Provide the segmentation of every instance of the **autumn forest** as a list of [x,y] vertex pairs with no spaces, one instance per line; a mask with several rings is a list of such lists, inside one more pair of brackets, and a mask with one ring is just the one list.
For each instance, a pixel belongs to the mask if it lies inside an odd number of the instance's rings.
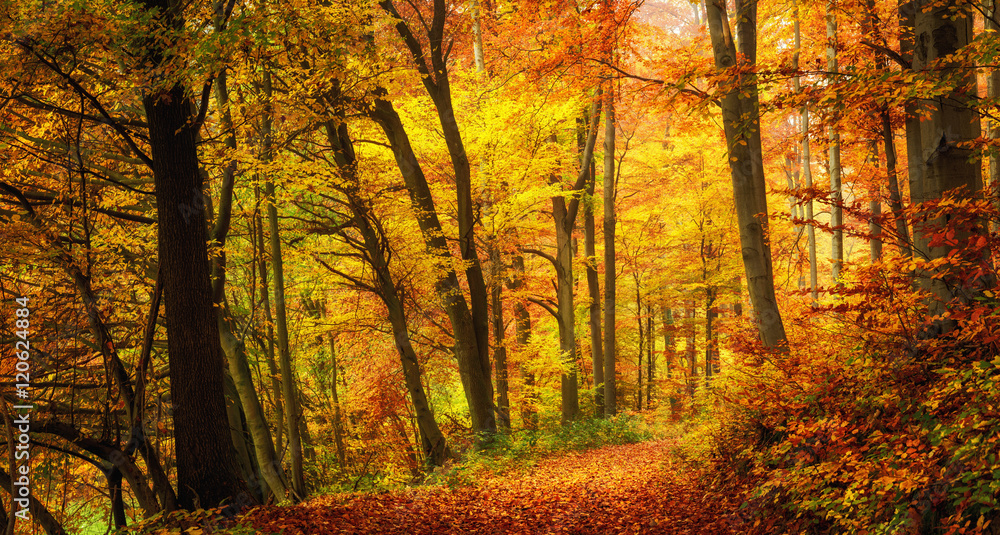
[[1000,20],[992,0],[310,0],[125,1],[9,0],[0,3],[0,359],[0,528],[6,533],[339,533],[1000,534],[1000,196]]

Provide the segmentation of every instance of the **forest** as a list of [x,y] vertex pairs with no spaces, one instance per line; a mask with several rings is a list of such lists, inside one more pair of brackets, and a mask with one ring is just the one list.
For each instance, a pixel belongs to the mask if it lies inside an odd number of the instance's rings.
[[0,529],[9,534],[338,533],[1000,534],[1000,115],[1000,21],[993,0],[476,0],[6,0],[0,3],[0,333]]

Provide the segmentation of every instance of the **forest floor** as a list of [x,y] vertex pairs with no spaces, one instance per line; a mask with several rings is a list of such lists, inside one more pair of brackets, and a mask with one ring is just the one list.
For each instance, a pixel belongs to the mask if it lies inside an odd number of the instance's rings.
[[472,486],[426,486],[393,493],[360,493],[319,496],[297,506],[256,508],[243,519],[260,533],[281,533],[285,535],[339,533],[419,535],[426,534],[669,534],[728,535],[738,533],[732,526],[737,503],[704,491],[686,468],[670,456],[673,440],[659,440],[635,444],[610,446],[579,453],[562,454],[541,460],[533,467],[518,471],[477,476]]

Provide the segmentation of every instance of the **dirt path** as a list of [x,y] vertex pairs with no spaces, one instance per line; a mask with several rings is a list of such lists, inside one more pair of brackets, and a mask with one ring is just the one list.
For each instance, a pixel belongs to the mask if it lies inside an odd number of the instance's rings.
[[247,517],[260,532],[290,535],[331,533],[420,535],[425,534],[620,534],[624,533],[726,535],[735,533],[728,525],[725,513],[733,506],[705,497],[668,458],[669,440],[608,447],[579,454],[568,454],[543,461],[527,475],[511,475],[478,481],[476,486],[455,489],[435,488],[421,489],[395,494],[371,494],[323,496],[294,507],[257,509]]

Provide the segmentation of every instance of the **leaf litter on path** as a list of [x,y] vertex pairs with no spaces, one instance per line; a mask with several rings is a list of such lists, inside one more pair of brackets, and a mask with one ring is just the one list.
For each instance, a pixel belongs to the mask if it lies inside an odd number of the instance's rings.
[[474,486],[454,488],[433,487],[383,494],[362,493],[321,496],[295,506],[255,508],[244,518],[259,532],[289,535],[329,533],[407,535],[454,534],[554,534],[593,535],[627,534],[734,535],[729,514],[738,505],[700,489],[689,473],[671,461],[669,454],[673,441],[661,440],[636,444],[609,446],[585,452],[565,454],[543,460],[527,474],[491,475],[477,481]]

